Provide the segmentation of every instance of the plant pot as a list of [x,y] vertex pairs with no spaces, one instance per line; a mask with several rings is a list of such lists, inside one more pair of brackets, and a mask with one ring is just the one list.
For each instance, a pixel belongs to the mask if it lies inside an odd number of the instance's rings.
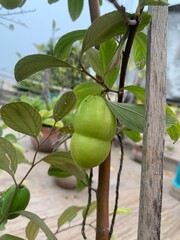
[[[53,133],[49,136],[50,133],[52,129],[51,127],[43,126],[39,135],[38,138],[39,143],[41,144],[39,148],[39,151],[47,153],[53,152],[54,148],[55,150],[58,145],[58,142],[57,142],[60,138],[61,137],[61,133],[59,132],[58,131]],[[32,137],[31,136],[31,141],[34,148],[35,149],[37,149],[38,145],[36,139]]]
[[133,143],[132,157],[135,161],[141,162],[142,160],[142,144],[139,144],[135,143],[134,145]]
[[76,177],[74,176],[69,176],[71,177],[63,178],[59,178],[55,177],[54,179],[56,184],[61,187],[63,188],[70,189],[75,189],[76,187]]

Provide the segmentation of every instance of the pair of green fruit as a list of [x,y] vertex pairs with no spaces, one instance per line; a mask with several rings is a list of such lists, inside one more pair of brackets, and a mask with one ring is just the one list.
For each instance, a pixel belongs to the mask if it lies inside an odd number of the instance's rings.
[[30,193],[29,189],[25,186],[23,185],[18,188],[17,191],[16,190],[16,185],[12,185],[7,191],[3,193],[3,200],[2,205],[0,211],[0,215],[3,216],[7,210],[7,209],[12,198],[15,192],[16,191],[16,193],[10,208],[7,215],[7,219],[13,219],[19,216],[19,215],[14,212],[16,212],[22,210],[24,210],[27,206],[29,202],[30,198]]
[[4,8],[9,9],[14,9],[21,6],[24,2],[24,0],[0,0],[0,3]]
[[100,96],[90,95],[84,99],[81,103],[76,112],[74,118],[74,133],[71,139],[70,148],[71,155],[73,159],[80,167],[85,168],[92,168],[97,166],[101,164],[106,158],[110,152],[111,142],[116,132],[117,122],[115,117],[112,113],[107,104],[104,98]]

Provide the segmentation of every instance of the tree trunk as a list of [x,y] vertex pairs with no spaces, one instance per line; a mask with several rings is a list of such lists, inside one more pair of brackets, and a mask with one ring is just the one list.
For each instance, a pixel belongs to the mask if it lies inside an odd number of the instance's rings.
[[149,11],[152,16],[152,20],[148,34],[148,47],[147,66],[146,89],[146,101],[145,124],[143,143],[143,151],[142,168],[141,179],[140,202],[138,233],[138,240],[160,240],[161,217],[162,199],[163,175],[163,163],[164,141],[165,110],[166,100],[166,90],[167,50],[167,20],[168,12],[167,7],[150,7]]

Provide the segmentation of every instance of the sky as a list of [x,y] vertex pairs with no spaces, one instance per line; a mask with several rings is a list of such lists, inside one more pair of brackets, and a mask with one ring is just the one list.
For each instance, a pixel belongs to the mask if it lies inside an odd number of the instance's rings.
[[[10,30],[2,25],[0,25],[1,36],[0,41],[0,81],[2,78],[2,74],[3,72],[3,77],[8,79],[8,75],[13,75],[14,67],[19,58],[16,53],[20,53],[22,57],[32,54],[36,54],[37,50],[33,44],[46,44],[49,40],[52,35],[52,21],[55,20],[57,28],[60,30],[56,32],[56,37],[60,37],[66,33],[74,30],[87,28],[90,24],[90,19],[88,11],[88,0],[84,0],[84,8],[82,13],[79,19],[74,22],[71,19],[68,13],[67,0],[59,0],[59,2],[52,4],[48,4],[48,0],[27,0],[23,7],[14,10],[8,11],[0,7],[0,17],[4,14],[10,13],[8,14],[17,13],[21,11],[21,10],[28,13],[19,14],[15,14],[9,17],[10,19],[21,22],[27,26],[25,27],[18,24],[14,24],[15,27],[14,30]],[[122,0],[118,3],[125,5],[128,12],[133,12],[135,9],[138,0]],[[101,15],[108,12],[115,10],[112,4],[105,0],[104,0],[101,9]],[[0,18],[0,23],[8,25],[12,23],[4,19]],[[175,2],[175,0],[172,0],[168,2]]]

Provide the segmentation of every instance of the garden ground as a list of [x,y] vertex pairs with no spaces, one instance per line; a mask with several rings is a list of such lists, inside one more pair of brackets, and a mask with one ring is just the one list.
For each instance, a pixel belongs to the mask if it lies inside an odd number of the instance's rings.
[[[31,192],[31,200],[27,210],[34,212],[44,219],[52,231],[55,232],[57,227],[57,219],[64,209],[72,205],[85,206],[87,202],[87,190],[77,194],[76,190],[70,190],[64,189],[56,185],[53,178],[47,175],[48,164],[42,163],[35,168],[25,182]],[[133,213],[117,215],[117,218],[115,226],[115,234],[118,240],[133,240],[137,239],[138,212],[139,202],[139,198],[141,163],[133,160],[133,156],[131,146],[126,144],[123,169],[120,186],[120,191],[119,208],[129,208]],[[170,195],[171,186],[175,173],[173,168],[168,168],[169,165],[164,164],[167,167],[164,171],[164,186],[163,197],[162,220],[161,240],[180,240],[180,202]],[[116,184],[116,175],[120,157],[120,150],[118,144],[113,144],[112,155],[111,180],[110,187],[110,210],[114,209],[113,208]],[[25,238],[24,229],[28,221],[21,216],[13,221],[9,221],[5,232]],[[79,240],[83,239],[81,235],[81,227],[74,227],[69,230],[63,231],[57,235],[58,240]],[[174,160],[177,164],[178,155],[180,159],[180,142],[173,146],[172,144],[167,142],[166,147],[166,162]],[[21,142],[22,146],[24,146],[26,150],[26,156],[31,160],[34,153],[29,137],[25,137]],[[4,172],[0,174],[0,190],[4,189],[9,186],[12,182],[8,175]],[[28,169],[28,165],[22,164],[18,167],[17,178],[20,180],[24,175]],[[92,228],[87,227],[87,233],[88,239],[93,240],[94,238],[94,232]],[[71,226],[78,223],[81,223],[81,214],[79,214],[76,220],[72,221]],[[97,169],[94,170],[94,187],[97,183]],[[43,233],[40,233],[38,240],[47,240]],[[88,222],[93,222],[94,216],[93,214],[88,220]],[[44,154],[39,152],[38,156],[39,160]],[[64,225],[63,229],[70,225]],[[95,197],[93,193],[93,201]]]

